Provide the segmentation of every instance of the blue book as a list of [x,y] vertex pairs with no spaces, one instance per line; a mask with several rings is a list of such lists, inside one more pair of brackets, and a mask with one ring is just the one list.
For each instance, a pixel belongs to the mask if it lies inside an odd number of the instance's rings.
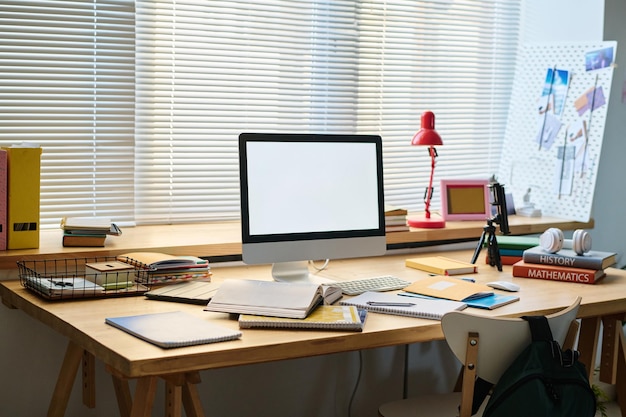
[[[494,309],[519,300],[519,296],[515,295],[494,293],[484,297],[464,300],[464,302],[469,307],[493,310]],[[438,299],[436,298],[413,293],[401,292],[400,296],[410,297],[425,298]]]

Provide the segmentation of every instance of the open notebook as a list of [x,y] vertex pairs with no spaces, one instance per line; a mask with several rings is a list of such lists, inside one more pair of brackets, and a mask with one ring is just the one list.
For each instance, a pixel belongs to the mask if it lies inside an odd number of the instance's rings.
[[369,292],[365,292],[355,297],[340,301],[340,305],[352,305],[373,312],[406,316],[429,319],[440,320],[443,315],[451,311],[458,311],[466,308],[467,304],[463,302],[443,299],[434,299],[402,297],[395,293]]

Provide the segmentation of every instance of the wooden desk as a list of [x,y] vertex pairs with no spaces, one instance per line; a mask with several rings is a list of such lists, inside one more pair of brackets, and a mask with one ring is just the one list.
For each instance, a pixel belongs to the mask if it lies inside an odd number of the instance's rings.
[[[176,310],[184,310],[226,327],[237,328],[237,322],[226,314],[205,312],[197,306],[145,300],[141,297],[53,302],[45,301],[21,287],[18,281],[0,282],[0,295],[5,305],[20,309],[68,338],[69,344],[49,410],[48,416],[63,416],[71,391],[72,383],[82,362],[86,379],[84,397],[85,405],[93,404],[93,384],[89,384],[94,358],[102,361],[112,374],[122,416],[148,416],[155,394],[157,377],[165,379],[170,408],[167,415],[180,416],[183,404],[189,416],[203,416],[194,383],[199,383],[199,370],[265,362],[379,347],[438,340],[443,338],[439,321],[370,313],[363,333],[244,330],[242,340],[167,350],[163,350],[105,324],[106,317]],[[472,310],[484,314],[507,316],[518,316],[526,314],[549,314],[571,304],[576,296],[583,296],[579,314],[583,321],[580,344],[586,365],[594,363],[597,336],[600,323],[605,325],[605,340],[603,352],[603,379],[608,382],[619,382],[619,398],[626,399],[620,376],[625,374],[623,337],[615,328],[626,313],[626,271],[609,268],[607,277],[598,285],[573,284],[511,277],[509,266],[501,274],[494,268],[481,264],[476,278],[480,283],[499,279],[512,280],[521,285],[520,301],[492,311]],[[412,281],[427,276],[424,272],[404,267],[405,254],[373,258],[333,261],[320,276],[341,280],[385,274],[392,274]],[[269,266],[252,267],[246,266],[222,267],[215,265],[213,278],[217,282],[227,278],[270,279]],[[471,250],[443,254],[462,260],[471,259]],[[138,378],[135,396],[131,395],[127,382],[128,378]]]

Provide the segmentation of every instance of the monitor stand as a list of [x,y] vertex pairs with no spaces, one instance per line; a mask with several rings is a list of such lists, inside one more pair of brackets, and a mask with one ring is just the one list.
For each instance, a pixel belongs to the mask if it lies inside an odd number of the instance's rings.
[[274,263],[272,266],[272,276],[275,281],[283,282],[298,283],[330,284],[336,281],[309,274],[308,261],[292,261],[290,262],[284,262]]

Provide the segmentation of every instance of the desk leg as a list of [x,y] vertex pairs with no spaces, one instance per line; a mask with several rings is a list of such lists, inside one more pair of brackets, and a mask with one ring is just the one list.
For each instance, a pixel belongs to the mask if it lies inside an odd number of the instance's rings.
[[613,385],[616,381],[617,367],[619,355],[620,341],[620,336],[623,332],[622,323],[624,316],[623,314],[607,316],[602,318],[603,330],[602,351],[599,380]]
[[200,383],[201,381],[199,372],[192,372],[187,374],[186,375],[186,380],[183,389],[183,398],[182,398],[187,417],[204,417],[202,407],[196,385]]
[[181,417],[183,405],[186,412],[187,417],[204,417],[196,385],[201,382],[200,376],[198,372],[190,372],[190,373],[170,375],[163,377],[166,381],[165,404],[165,415],[168,417]]
[[72,389],[84,352],[82,348],[70,341],[68,344],[53,394],[48,410],[47,417],[60,417],[64,416]]
[[82,363],[83,372],[83,376],[82,380],[83,384],[83,404],[89,408],[95,408],[96,404],[95,381],[95,357],[90,353],[84,350]]
[[165,417],[182,417],[182,389],[185,382],[185,374],[176,374],[172,375],[164,376],[165,384]]
[[121,417],[130,417],[132,409],[132,398],[129,385],[127,380],[123,377],[119,376],[110,368],[107,368],[111,374],[115,393],[117,399],[119,412]]
[[618,342],[619,340],[619,348],[617,368],[616,385],[616,391],[617,401],[620,407],[621,415],[626,417],[626,338],[624,335],[623,330],[619,335]]
[[600,329],[601,317],[593,317],[591,318],[586,318],[581,320],[581,325],[580,329],[578,350],[580,351],[580,360],[584,365],[587,371],[589,380],[592,381],[595,369],[595,360],[597,353],[598,341]]
[[150,417],[152,413],[151,413],[157,386],[157,377],[153,376],[143,377],[138,379],[135,391],[134,399],[132,403],[132,409],[130,417]]

